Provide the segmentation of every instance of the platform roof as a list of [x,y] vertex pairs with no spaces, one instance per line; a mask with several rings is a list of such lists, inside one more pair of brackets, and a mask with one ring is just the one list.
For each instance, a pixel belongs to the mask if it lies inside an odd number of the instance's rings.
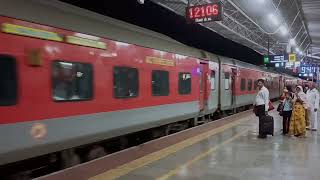
[[[201,24],[203,26],[213,31],[218,33],[227,38],[244,45],[253,49],[261,54],[267,54],[268,46],[268,38],[270,43],[270,54],[281,54],[287,50],[287,45],[292,38],[296,41],[292,47],[294,53],[298,47],[300,52],[306,55],[307,49],[311,46],[312,38],[316,37],[315,33],[310,36],[307,23],[305,19],[300,0],[221,0],[224,6],[223,17],[223,21],[219,22],[209,22]],[[214,2],[217,0],[150,0],[157,4],[173,11],[181,16],[185,16],[185,10],[189,2],[189,6]],[[317,0],[305,0],[308,1],[317,2]],[[320,11],[318,6],[317,10]],[[319,7],[319,2],[317,4]],[[315,39],[315,41],[320,41]]]
[[318,0],[302,0],[301,3],[305,18],[308,25],[309,32],[312,40],[312,42],[310,46],[310,55],[313,55],[311,56],[319,61],[320,61],[320,1]]

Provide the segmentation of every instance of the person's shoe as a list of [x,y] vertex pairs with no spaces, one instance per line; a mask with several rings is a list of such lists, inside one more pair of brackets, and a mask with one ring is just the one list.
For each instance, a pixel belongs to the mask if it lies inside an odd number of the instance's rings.
[[306,135],[301,135],[299,136],[297,137],[299,138],[306,138]]
[[258,135],[258,138],[263,139],[267,138],[267,136],[265,135]]

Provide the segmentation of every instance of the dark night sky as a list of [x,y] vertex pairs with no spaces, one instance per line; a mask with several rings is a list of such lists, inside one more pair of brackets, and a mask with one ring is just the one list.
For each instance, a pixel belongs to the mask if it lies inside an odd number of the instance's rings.
[[141,5],[135,0],[92,0],[88,1],[80,0],[60,0],[62,1],[108,16],[158,32],[166,35],[174,39],[187,45],[208,51],[217,54],[237,59],[243,61],[258,65],[263,62],[263,57],[259,54],[251,49],[227,39],[214,32],[196,24],[187,24],[185,18],[174,13],[148,0],[145,0],[145,4]]

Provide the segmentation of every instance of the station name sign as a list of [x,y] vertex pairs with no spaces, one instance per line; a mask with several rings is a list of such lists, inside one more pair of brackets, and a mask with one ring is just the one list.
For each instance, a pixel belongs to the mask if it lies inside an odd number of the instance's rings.
[[218,3],[203,4],[205,5],[190,6],[186,8],[186,18],[188,22],[201,23],[213,21],[221,21],[223,12],[222,11],[222,6],[221,2],[216,2]]

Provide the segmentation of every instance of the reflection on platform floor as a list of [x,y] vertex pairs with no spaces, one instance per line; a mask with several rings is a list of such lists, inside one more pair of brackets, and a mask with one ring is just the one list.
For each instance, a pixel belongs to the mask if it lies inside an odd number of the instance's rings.
[[318,132],[308,132],[307,138],[299,138],[284,136],[281,135],[281,131],[282,119],[276,114],[272,114],[275,119],[275,137],[270,136],[266,139],[257,139],[257,120],[254,118],[240,124],[199,142],[180,151],[141,168],[135,170],[126,175],[118,178],[122,180],[126,179],[130,180],[165,179],[183,179],[187,180],[191,179],[210,180],[265,180],[269,179],[278,180],[292,180],[296,179],[303,180],[320,180],[320,145]]

